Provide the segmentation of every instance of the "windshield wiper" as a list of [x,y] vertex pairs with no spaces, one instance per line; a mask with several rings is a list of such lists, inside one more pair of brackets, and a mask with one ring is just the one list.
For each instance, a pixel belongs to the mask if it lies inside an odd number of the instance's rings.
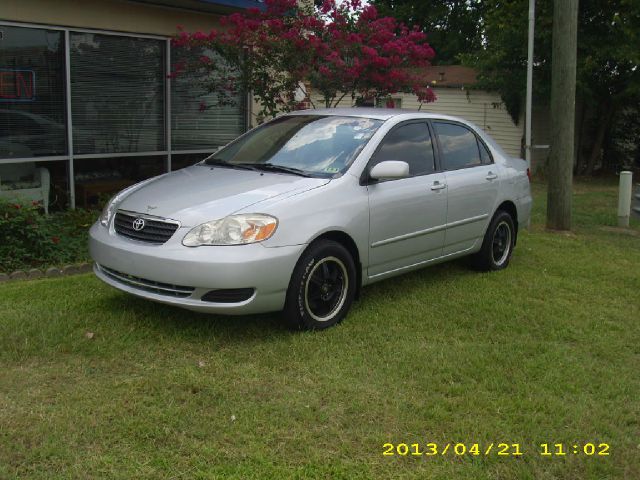
[[218,166],[226,168],[238,169],[247,170],[251,170],[255,171],[257,169],[252,166],[248,164],[235,164],[231,163],[215,158],[211,158],[204,161],[204,164],[208,166]]
[[300,169],[278,165],[265,163],[262,164],[258,163],[232,163],[215,158],[210,158],[204,161],[204,164],[210,166],[218,166],[227,168],[231,168],[255,171],[267,171],[287,173],[305,177],[312,177],[314,176]]
[[286,173],[307,177],[314,177],[308,173],[303,170],[292,167],[289,167],[266,163],[261,164],[252,164],[252,167],[257,170],[261,170]]

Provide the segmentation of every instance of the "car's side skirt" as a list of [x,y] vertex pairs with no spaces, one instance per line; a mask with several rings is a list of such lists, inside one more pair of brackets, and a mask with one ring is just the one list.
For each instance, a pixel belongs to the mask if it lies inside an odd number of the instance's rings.
[[455,252],[432,259],[391,270],[374,275],[365,277],[367,280],[365,284],[369,284],[392,277],[400,275],[429,266],[434,264],[441,263],[474,253],[479,250],[481,243],[480,241],[476,240],[476,242],[469,248]]

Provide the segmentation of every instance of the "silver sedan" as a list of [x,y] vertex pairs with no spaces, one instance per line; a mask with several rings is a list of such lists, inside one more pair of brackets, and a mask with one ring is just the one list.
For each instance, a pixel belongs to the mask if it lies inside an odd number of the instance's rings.
[[280,310],[295,328],[323,329],[342,321],[362,286],[433,264],[469,255],[479,270],[503,270],[509,263],[520,227],[528,222],[532,202],[526,162],[509,157],[483,130],[460,118],[402,110],[368,109],[306,110],[282,116],[250,131],[196,165],[141,182],[115,195],[90,231],[90,250],[96,275],[111,286],[140,297],[193,310],[224,314],[248,314]]

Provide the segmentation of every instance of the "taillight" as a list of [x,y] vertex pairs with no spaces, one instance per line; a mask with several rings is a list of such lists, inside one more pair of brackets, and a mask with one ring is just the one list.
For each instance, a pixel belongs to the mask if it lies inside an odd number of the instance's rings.
[[527,176],[530,183],[532,178],[532,177],[531,173],[530,168],[527,168]]

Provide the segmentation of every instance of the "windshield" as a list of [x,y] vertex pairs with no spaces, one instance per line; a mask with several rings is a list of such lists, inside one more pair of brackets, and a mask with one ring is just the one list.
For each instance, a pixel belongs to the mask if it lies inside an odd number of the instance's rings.
[[355,117],[323,116],[315,115],[295,115],[278,118],[250,132],[204,160],[208,165],[222,162],[233,165],[243,165],[265,170],[298,172],[313,176],[330,177],[345,172],[371,137],[383,122],[379,120]]

